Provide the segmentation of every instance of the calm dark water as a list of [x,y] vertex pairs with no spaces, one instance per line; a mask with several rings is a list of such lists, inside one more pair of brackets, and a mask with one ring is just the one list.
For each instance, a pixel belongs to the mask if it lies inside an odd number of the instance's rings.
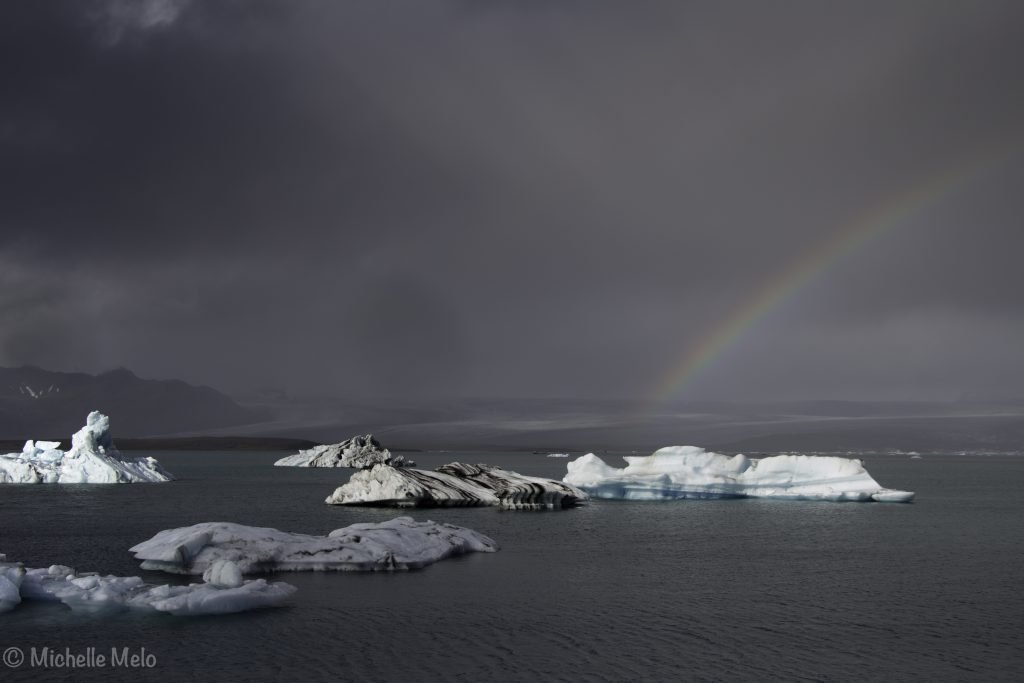
[[[906,505],[764,501],[601,502],[567,512],[504,512],[493,509],[415,510],[412,516],[463,524],[490,535],[502,545],[500,553],[447,560],[419,572],[388,574],[281,574],[300,589],[290,607],[231,616],[192,618],[129,614],[98,616],[77,615],[58,605],[25,605],[0,618],[0,650],[13,646],[108,652],[111,647],[145,648],[158,662],[153,670],[0,669],[3,680],[166,679],[501,680],[1020,680],[1024,675],[1024,497],[1024,457],[867,457],[868,470],[885,486],[918,491],[917,503]],[[0,551],[33,567],[59,563],[106,573],[139,574],[154,582],[175,582],[173,576],[141,571],[126,549],[162,529],[209,521],[227,521],[321,534],[354,522],[389,519],[396,511],[330,507],[322,501],[350,472],[270,467],[281,454],[157,453],[159,460],[180,479],[170,484],[110,486],[0,486]],[[562,476],[566,461],[528,454],[417,454],[420,465],[431,467],[456,459],[498,464],[529,474]]]

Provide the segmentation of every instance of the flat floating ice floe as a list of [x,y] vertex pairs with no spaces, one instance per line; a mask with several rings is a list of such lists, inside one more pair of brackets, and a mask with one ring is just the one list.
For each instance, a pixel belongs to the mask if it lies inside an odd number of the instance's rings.
[[567,463],[568,474],[562,480],[586,491],[593,497],[601,499],[656,500],[732,498],[771,498],[797,500],[880,502],[912,502],[915,493],[884,488],[870,476],[860,460],[826,456],[783,455],[754,459],[742,455],[728,456],[692,446],[674,446],[660,449],[650,456],[625,456],[626,468],[613,468],[591,452]]
[[575,486],[555,480],[528,476],[485,464],[450,463],[432,471],[407,468],[398,469],[382,465],[358,472],[326,499],[327,504],[402,507],[498,506],[507,509],[537,510],[573,507],[587,500],[589,496]]
[[50,483],[64,484],[97,483],[103,484],[171,481],[171,476],[153,457],[133,458],[124,457],[117,449],[110,433],[108,417],[94,410],[88,415],[86,425],[72,436],[72,449],[66,452],[59,449],[60,442],[27,441],[21,453],[0,455],[0,483],[20,483],[27,484]]
[[230,561],[244,574],[284,571],[379,571],[417,569],[452,556],[473,552],[494,552],[499,548],[492,539],[468,528],[430,521],[418,522],[408,517],[400,517],[381,523],[357,523],[331,532],[324,537],[221,522],[204,523],[159,532],[154,537],[130,548],[144,569],[180,574],[204,574],[222,561]]
[[226,614],[279,606],[296,591],[295,587],[283,582],[268,582],[263,579],[243,580],[239,568],[229,562],[216,563],[204,576],[204,583],[182,586],[146,584],[141,577],[102,576],[91,573],[79,574],[69,567],[59,565],[38,569],[26,569],[19,563],[0,562],[0,612],[11,610],[24,600],[31,600],[63,603],[75,611],[104,612],[124,610],[147,611],[184,616]]

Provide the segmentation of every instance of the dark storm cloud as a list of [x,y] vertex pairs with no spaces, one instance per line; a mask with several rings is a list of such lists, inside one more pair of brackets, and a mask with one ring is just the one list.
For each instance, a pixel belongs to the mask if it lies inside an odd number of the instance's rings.
[[[1017,68],[1024,60],[1024,9],[1012,2],[947,3],[251,2],[21,2],[4,8],[0,22],[0,216],[0,363],[94,370],[116,365],[238,389],[267,385],[347,394],[646,395],[698,340],[819,242],[897,194],[987,149],[1021,144],[1024,103]],[[698,390],[726,395],[944,396],[1020,384],[1016,345],[1022,338],[1020,151],[834,265],[767,318],[702,377]]]

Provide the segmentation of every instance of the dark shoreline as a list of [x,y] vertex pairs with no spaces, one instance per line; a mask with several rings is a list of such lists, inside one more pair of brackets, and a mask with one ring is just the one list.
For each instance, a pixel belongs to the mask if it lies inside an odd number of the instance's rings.
[[[294,451],[309,449],[323,442],[289,437],[271,437],[195,436],[193,437],[153,437],[115,438],[115,444],[120,451]],[[5,438],[0,440],[0,453],[20,453],[27,439],[17,439]],[[40,438],[35,441],[59,441],[63,451],[71,448],[71,438]],[[409,448],[388,448],[392,453],[420,453],[423,449]]]
[[[230,437],[197,436],[189,437],[114,438],[117,448],[122,451],[281,451],[309,449],[319,443],[304,439],[271,437]],[[26,439],[0,439],[0,453],[14,453],[22,451]],[[62,449],[70,449],[71,438],[37,439],[43,441],[60,441]]]

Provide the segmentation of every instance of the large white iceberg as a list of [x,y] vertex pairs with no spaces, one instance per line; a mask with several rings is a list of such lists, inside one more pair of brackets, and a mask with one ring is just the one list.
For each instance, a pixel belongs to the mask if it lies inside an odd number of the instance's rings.
[[429,521],[417,522],[408,517],[399,517],[383,523],[357,523],[331,532],[324,537],[221,522],[207,523],[161,531],[152,538],[131,548],[143,569],[197,575],[216,570],[217,562],[231,561],[244,574],[284,571],[364,571],[417,569],[452,556],[473,552],[495,552],[498,546],[492,539],[468,528]]
[[21,453],[0,455],[0,483],[61,483],[105,483],[166,482],[173,478],[153,457],[131,458],[123,456],[115,447],[109,428],[109,417],[95,411],[89,414],[86,425],[72,436],[72,448],[66,452],[59,449],[60,442],[27,441]]
[[744,497],[844,501],[911,502],[915,493],[884,488],[868,474],[860,460],[826,456],[784,455],[755,459],[742,455],[728,456],[692,446],[674,446],[660,449],[650,456],[626,456],[627,467],[621,468],[611,467],[594,454],[588,454],[567,463],[568,472],[563,480],[586,491],[593,497],[605,499],[660,500]]
[[485,464],[450,463],[431,471],[407,468],[398,469],[384,465],[354,473],[347,483],[338,488],[325,500],[330,505],[373,505],[397,507],[432,506],[497,506],[509,509],[556,509],[574,506],[589,499],[587,494],[571,484],[544,478],[527,476]]
[[61,602],[76,611],[107,611],[128,609],[182,615],[228,614],[280,605],[296,591],[295,587],[283,582],[270,583],[263,579],[243,580],[239,568],[228,562],[221,562],[204,575],[204,583],[182,586],[146,584],[141,577],[102,576],[92,573],[77,574],[72,568],[60,565],[37,569],[26,569],[19,563],[0,562],[0,612],[11,609],[23,600]]
[[275,462],[275,466],[368,468],[378,464],[383,464],[399,467],[416,464],[411,461],[407,462],[403,456],[393,455],[376,440],[371,433],[363,436],[356,436],[336,444],[319,445],[307,450],[301,450],[296,454],[281,459]]

